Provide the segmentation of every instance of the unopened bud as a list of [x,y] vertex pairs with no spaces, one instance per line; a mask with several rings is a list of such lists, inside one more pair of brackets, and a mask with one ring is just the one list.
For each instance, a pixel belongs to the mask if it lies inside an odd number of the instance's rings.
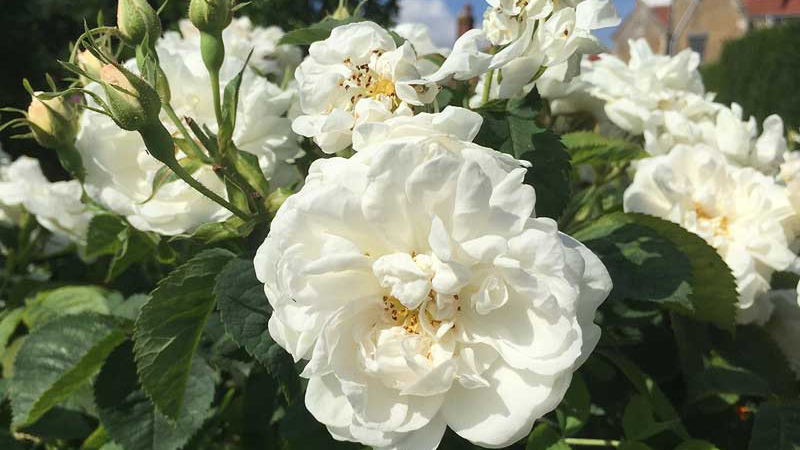
[[294,193],[286,188],[278,188],[269,195],[267,199],[267,206],[270,213],[274,215],[288,198]]
[[[97,80],[100,78],[100,74],[103,64],[94,54],[87,50],[85,50],[77,54],[78,66],[93,79]],[[89,84],[92,80],[84,76],[81,76],[81,81],[84,86]]]
[[331,16],[333,19],[340,20],[345,20],[350,18],[351,14],[343,0],[341,0],[338,7]]
[[34,137],[39,144],[46,148],[54,149],[64,145],[73,145],[79,129],[77,108],[69,99],[62,97],[57,97],[50,99],[41,99],[33,97],[27,113],[27,119]]
[[221,32],[230,25],[233,17],[233,4],[232,0],[191,0],[189,8],[189,19],[196,28],[202,32],[213,34],[217,34]]
[[[119,31],[126,43],[132,46],[136,46],[144,43],[152,47],[160,36],[162,31],[160,20],[157,13],[150,5],[147,0],[119,0],[117,14],[117,24]],[[148,43],[144,42],[147,37]]]
[[158,121],[161,105],[158,93],[145,80],[122,67],[109,64],[101,68],[101,77],[108,100],[112,115],[115,121],[121,128],[131,131],[138,131],[153,123]]

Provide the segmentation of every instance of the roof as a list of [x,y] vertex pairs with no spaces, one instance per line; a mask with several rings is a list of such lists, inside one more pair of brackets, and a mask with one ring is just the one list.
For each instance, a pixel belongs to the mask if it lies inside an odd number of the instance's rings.
[[670,14],[671,6],[659,6],[655,7],[650,7],[651,12],[664,26],[668,27],[670,20]]
[[749,16],[772,16],[795,15],[800,15],[800,0],[742,0],[743,5]]

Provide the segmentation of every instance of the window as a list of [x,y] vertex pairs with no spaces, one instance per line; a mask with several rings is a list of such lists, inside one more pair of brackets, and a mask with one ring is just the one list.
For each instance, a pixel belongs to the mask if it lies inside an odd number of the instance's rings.
[[700,55],[701,62],[703,61],[707,42],[708,38],[708,35],[704,33],[705,34],[695,34],[689,35],[688,40],[689,47]]

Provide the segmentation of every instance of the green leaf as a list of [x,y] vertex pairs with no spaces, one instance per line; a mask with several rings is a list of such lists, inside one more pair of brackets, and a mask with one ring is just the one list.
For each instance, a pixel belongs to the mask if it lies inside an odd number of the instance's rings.
[[477,144],[503,152],[532,164],[525,177],[525,182],[535,187],[537,195],[536,215],[557,219],[567,206],[571,193],[571,169],[570,158],[558,136],[546,129],[541,128],[535,123],[534,119],[541,105],[541,100],[536,90],[521,100],[499,100],[490,102],[477,110],[484,117],[484,122],[475,140]]
[[[734,336],[726,333],[718,332],[712,335],[712,339],[714,351],[722,357],[727,365],[748,372],[766,382],[769,392],[787,398],[792,398],[798,395],[797,383],[786,357],[767,331],[762,327],[752,325],[738,327]],[[758,386],[754,384],[754,389]]]
[[771,402],[761,404],[757,413],[749,445],[749,450],[800,450],[800,403],[794,401],[785,403]]
[[571,156],[572,165],[587,164],[602,164],[626,162],[647,156],[642,147],[634,143],[620,139],[611,138],[590,132],[573,132],[575,133],[564,134],[561,138]]
[[226,240],[246,237],[252,232],[257,222],[256,220],[245,221],[237,217],[233,217],[223,222],[205,224],[197,228],[191,236],[176,236],[174,240],[190,238],[197,240],[206,244],[215,244]]
[[110,282],[132,265],[145,259],[153,254],[160,239],[156,235],[139,231],[130,226],[123,218],[109,214],[102,214],[94,217],[90,223],[87,241],[87,251],[91,258],[106,255],[113,255],[107,273],[105,282]]
[[660,422],[656,421],[651,404],[647,397],[640,395],[636,395],[629,402],[624,411],[622,422],[623,429],[627,438],[633,440],[643,440],[665,431],[670,430],[676,423],[675,421],[667,422]]
[[223,93],[222,118],[223,123],[222,127],[219,131],[219,141],[223,147],[223,151],[231,140],[236,126],[237,116],[237,111],[239,100],[239,94],[244,73],[247,69],[252,53],[252,49],[247,57],[243,66],[236,76],[228,82]]
[[294,30],[287,33],[279,40],[278,45],[309,45],[315,42],[327,39],[334,28],[351,23],[363,21],[364,19],[360,17],[353,16],[343,20],[334,19],[329,17],[316,24],[312,25],[311,27]]
[[655,381],[650,376],[645,373],[631,361],[619,353],[601,352],[601,354],[612,362],[626,377],[631,382],[638,392],[647,398],[656,417],[663,422],[674,422],[673,428],[678,436],[684,439],[690,438],[688,432],[681,422],[678,413],[675,409],[670,401]]
[[687,402],[695,402],[714,395],[723,394],[736,394],[763,397],[769,396],[772,390],[768,382],[754,373],[744,370],[732,368],[710,367],[691,378],[687,383],[688,397]]
[[177,420],[187,397],[187,385],[194,355],[202,332],[215,303],[212,290],[217,275],[234,256],[231,252],[220,249],[212,249],[200,253],[159,282],[158,286],[151,294],[151,298],[143,307],[136,323],[134,336],[136,361],[143,387],[159,410],[170,419]]
[[689,440],[680,444],[675,450],[719,450],[715,445],[709,442],[701,440]]
[[258,157],[250,153],[238,149],[236,153],[237,156],[235,166],[236,171],[254,188],[264,200],[270,195],[270,187],[259,164]]
[[126,342],[115,350],[108,358],[95,382],[95,393],[100,421],[110,437],[126,450],[175,450],[183,447],[209,417],[211,404],[214,396],[214,373],[201,358],[195,358],[191,365],[185,385],[186,400],[182,405],[176,421],[170,420],[156,408],[142,389],[138,381],[131,343]]
[[610,298],[655,302],[697,320],[710,322],[722,329],[732,331],[735,326],[736,304],[738,297],[735,280],[730,270],[713,247],[709,246],[703,239],[673,223],[647,215],[632,213],[616,213],[604,216],[574,234],[575,238],[583,242],[599,256],[610,272],[614,285]]
[[641,442],[629,441],[622,443],[618,448],[621,450],[652,450],[651,447]]
[[40,292],[34,297],[26,301],[26,306],[22,319],[29,329],[35,330],[60,317],[68,315],[90,312],[106,315],[110,314],[112,304],[109,300],[112,295],[107,290],[93,286],[66,286],[52,290]]
[[23,308],[17,308],[12,310],[8,310],[0,312],[0,358],[1,360],[4,354],[10,338],[13,334],[22,320],[23,312]]
[[277,381],[279,385],[279,391],[283,394],[287,401],[291,403],[295,396],[300,393],[299,375],[294,365],[292,357],[281,347],[276,343],[270,347],[265,356],[265,365],[268,371]]
[[86,314],[66,316],[53,321],[30,334],[20,349],[14,364],[14,376],[10,388],[10,396],[14,414],[13,425],[17,428],[33,424],[49,410],[69,397],[96,374],[108,354],[124,340],[126,332],[117,321],[109,317],[87,313]]
[[214,291],[225,329],[231,336],[235,342],[266,367],[269,361],[268,356],[270,348],[275,344],[268,330],[268,323],[271,312],[271,308],[264,292],[264,285],[257,279],[252,260],[236,258],[230,261],[219,274]]
[[556,412],[560,426],[565,436],[571,436],[581,430],[589,418],[591,405],[590,394],[583,377],[576,373],[573,377],[570,386]]
[[526,450],[568,450],[571,448],[559,435],[559,434],[548,425],[543,423],[540,423],[533,429],[528,438]]

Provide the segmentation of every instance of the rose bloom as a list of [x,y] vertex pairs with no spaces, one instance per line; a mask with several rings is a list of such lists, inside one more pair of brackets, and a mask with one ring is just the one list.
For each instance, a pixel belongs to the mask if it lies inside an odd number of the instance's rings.
[[[88,110],[81,117],[81,128],[76,144],[87,171],[85,189],[91,197],[115,213],[125,216],[136,229],[167,235],[174,235],[191,232],[201,225],[226,220],[232,214],[180,180],[165,183],[153,196],[153,181],[163,165],[149,154],[138,133],[122,130],[107,116]],[[300,180],[299,172],[287,163],[302,154],[298,142],[298,137],[291,132],[289,120],[285,116],[295,94],[281,89],[248,69],[244,75],[240,91],[236,128],[232,138],[238,148],[257,156],[262,170],[275,187]],[[199,38],[183,41],[173,33],[158,42],[157,48],[161,65],[170,84],[173,107],[179,117],[191,117],[200,125],[206,125],[215,133],[217,128],[209,77],[200,55]],[[225,185],[207,164],[195,172],[193,176],[219,195],[226,197]],[[234,77],[244,66],[245,61],[227,54],[221,73],[223,85]],[[161,122],[177,137],[183,138],[162,109]],[[95,83],[86,87],[102,96],[102,88]],[[128,69],[135,69],[135,62],[127,62]],[[179,152],[179,159],[186,156]]]
[[52,233],[61,243],[49,242],[50,246],[62,247],[69,242],[85,246],[89,224],[94,215],[93,211],[81,201],[83,191],[80,184],[77,180],[50,183],[42,172],[38,160],[23,156],[13,162],[0,166],[0,222],[9,225],[18,225],[24,209],[36,217],[37,222]]
[[775,271],[787,270],[793,265],[796,257],[789,247],[796,236],[790,224],[794,214],[787,190],[773,179],[751,168],[740,168],[729,163],[722,154],[703,147],[677,146],[668,154],[638,161],[633,182],[624,194],[625,211],[643,213],[669,220],[698,235],[715,248],[736,276],[739,299],[739,321],[743,323],[762,323],[768,319],[772,308],[771,303],[762,299],[760,295],[770,289],[770,278]]
[[342,150],[351,145],[352,128],[362,123],[386,120],[397,115],[412,115],[411,106],[419,106],[433,102],[438,92],[438,86],[422,80],[417,55],[411,43],[406,42],[398,48],[389,32],[372,22],[359,22],[335,28],[327,39],[313,43],[309,50],[309,57],[300,65],[295,74],[300,95],[300,108],[303,114],[293,121],[293,128],[298,134],[313,138],[325,153],[334,153]]
[[478,445],[495,448],[507,446],[528,435],[535,421],[559,405],[574,372],[596,345],[601,331],[593,322],[595,311],[611,290],[611,281],[601,261],[580,243],[558,232],[555,221],[533,217],[535,193],[523,180],[526,170],[512,157],[471,143],[481,125],[480,115],[460,108],[448,108],[443,112],[362,125],[354,133],[354,157],[315,160],[303,188],[284,203],[255,259],[256,270],[274,311],[268,326],[272,337],[298,361],[309,360],[302,375],[309,379],[305,402],[308,409],[336,439],[358,442],[381,449],[432,450],[438,446],[446,427]]
[[[428,77],[434,81],[440,81],[452,76],[460,80],[479,76],[490,70],[499,70],[495,75],[498,85],[495,94],[497,98],[514,98],[543,71],[551,77],[558,77],[560,81],[568,81],[568,77],[574,75],[574,71],[567,70],[567,65],[577,66],[580,55],[601,52],[602,48],[591,31],[618,25],[620,21],[612,2],[605,0],[565,1],[539,0],[522,1],[508,0],[486,0],[491,5],[484,15],[483,30],[465,34],[456,43],[454,49],[439,71]],[[490,56],[483,51],[485,46],[472,44],[484,39],[500,51]]]

